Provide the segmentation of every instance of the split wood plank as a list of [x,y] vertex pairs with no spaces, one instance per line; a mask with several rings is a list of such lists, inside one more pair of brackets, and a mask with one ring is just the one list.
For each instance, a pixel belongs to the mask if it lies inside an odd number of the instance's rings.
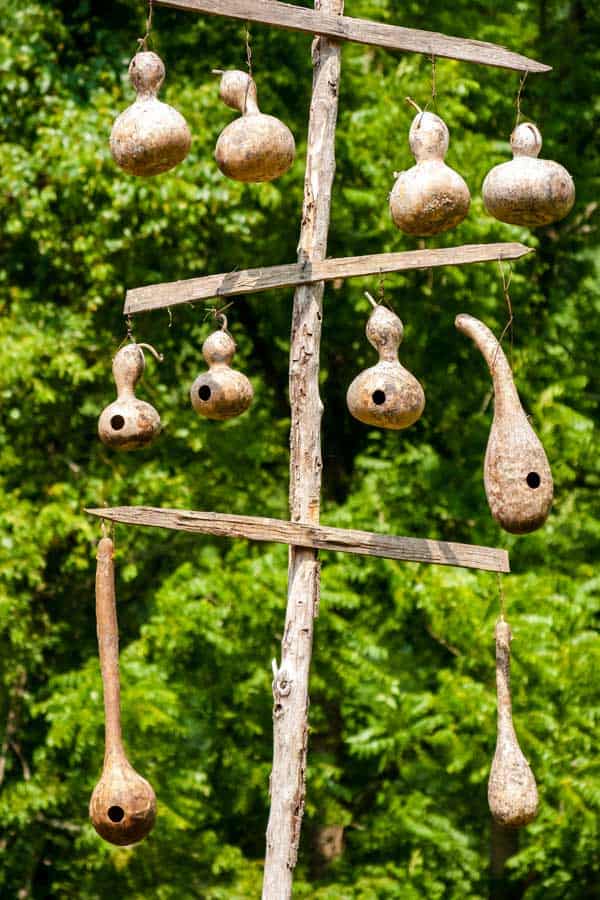
[[272,289],[348,278],[451,265],[459,265],[500,260],[517,259],[534,251],[518,242],[465,245],[455,247],[409,251],[313,261],[230,272],[134,288],[127,291],[124,309],[125,316],[208,299],[254,293]]
[[340,15],[333,15],[320,11],[271,0],[154,0],[154,5],[260,23],[312,34],[319,34],[337,41],[348,41],[395,50],[420,53],[525,72],[541,73],[550,71],[552,67],[492,43],[445,35],[435,32],[386,24]]
[[507,550],[463,543],[387,535],[372,532],[319,525],[311,525],[270,518],[217,513],[137,506],[86,509],[87,513],[105,519],[130,525],[155,527],[228,538],[240,538],[256,541],[281,543],[300,547],[378,557],[403,561],[445,565],[504,573],[510,573],[509,558]]

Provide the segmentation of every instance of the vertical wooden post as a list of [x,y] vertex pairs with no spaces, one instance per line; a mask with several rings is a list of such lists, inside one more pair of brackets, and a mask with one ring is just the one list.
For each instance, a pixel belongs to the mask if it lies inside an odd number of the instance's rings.
[[[270,783],[271,807],[268,828],[262,900],[287,900],[291,897],[293,872],[296,863],[304,808],[309,703],[308,688],[313,635],[313,621],[318,612],[320,584],[317,552],[311,549],[290,547],[287,607],[280,666],[274,665],[274,754]],[[289,386],[291,410],[290,459],[290,513],[292,522],[319,523],[322,466],[320,437],[322,406],[319,391],[319,360],[324,283],[299,286],[294,296],[289,369]],[[335,170],[335,139],[340,69],[340,47],[324,37],[317,37],[312,45],[313,81],[309,123],[303,209],[298,254],[299,263],[322,260],[326,257],[332,186]],[[331,14],[343,12],[343,0],[315,0],[315,8]]]

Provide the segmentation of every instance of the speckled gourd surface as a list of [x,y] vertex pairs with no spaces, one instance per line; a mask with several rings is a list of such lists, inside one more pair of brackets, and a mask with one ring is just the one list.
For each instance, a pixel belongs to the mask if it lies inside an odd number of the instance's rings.
[[190,396],[193,407],[198,414],[210,419],[219,420],[226,420],[244,413],[253,401],[253,388],[247,377],[242,373],[231,368],[231,364],[236,348],[235,342],[226,329],[226,319],[223,328],[212,333],[205,341],[202,348],[202,353],[209,367],[208,371],[200,374],[193,383],[190,392]]
[[531,227],[542,226],[563,219],[572,209],[575,199],[575,189],[573,179],[565,168],[555,161],[538,159],[542,145],[542,137],[538,128],[532,123],[522,123],[515,128],[510,139],[514,160],[495,166],[488,174],[483,182],[482,193],[485,207],[490,214],[499,220],[507,223]]
[[538,791],[533,773],[519,746],[512,718],[512,707],[510,689],[510,642],[512,638],[510,627],[503,618],[497,622],[495,631],[496,647],[496,669],[498,716],[497,742],[488,783],[488,801],[491,813],[496,821],[505,826],[519,827],[527,824],[535,818],[538,810]]
[[413,167],[398,174],[390,196],[390,211],[394,224],[405,233],[417,236],[429,236],[441,233],[458,225],[467,215],[470,204],[470,192],[463,178],[443,161],[449,146],[449,131],[443,120],[432,112],[419,112],[413,120],[409,133],[409,145],[417,163]]
[[141,51],[134,56],[129,67],[130,80],[137,93],[135,102],[115,119],[110,138],[110,148],[116,164],[127,173],[138,176],[154,176],[172,169],[187,157],[191,144],[191,132],[183,116],[175,109],[156,98],[165,77],[165,67],[159,56],[151,51]]
[[270,181],[284,174],[291,166],[295,157],[295,140],[289,128],[277,118],[260,112],[257,100],[257,89],[254,80],[245,72],[235,70],[223,72],[220,84],[220,98],[230,107],[238,110],[243,115],[227,126],[219,136],[215,150],[215,158],[220,169],[227,177],[240,181],[256,183]]
[[115,845],[129,845],[142,840],[153,828],[156,816],[156,797],[149,782],[138,774],[128,761],[122,742],[120,715],[120,691],[118,653],[118,628],[117,624],[113,541],[105,536],[98,544],[96,579],[96,609],[98,642],[104,694],[105,722],[105,754],[102,775],[91,796],[89,814],[95,829],[102,838]]
[[113,449],[127,451],[141,448],[151,443],[161,430],[161,422],[159,414],[151,404],[138,399],[135,395],[135,387],[145,369],[145,358],[142,348],[149,345],[130,343],[119,350],[114,358],[112,368],[117,390],[117,399],[103,410],[98,421],[98,433],[102,442]]
[[506,531],[517,534],[529,533],[542,526],[548,515],[553,501],[553,480],[546,454],[523,409],[506,356],[496,338],[483,322],[469,315],[461,314],[454,320],[457,329],[471,338],[482,353],[492,375],[494,390],[494,415],[484,461],[484,483],[488,502],[493,516]]
[[415,377],[399,362],[398,351],[403,335],[403,325],[398,316],[383,305],[376,305],[367,322],[366,334],[369,341],[379,354],[379,361],[376,365],[361,372],[351,383],[347,392],[348,409],[354,417],[365,424],[392,429],[401,429],[412,425],[422,414],[425,404],[423,388]]

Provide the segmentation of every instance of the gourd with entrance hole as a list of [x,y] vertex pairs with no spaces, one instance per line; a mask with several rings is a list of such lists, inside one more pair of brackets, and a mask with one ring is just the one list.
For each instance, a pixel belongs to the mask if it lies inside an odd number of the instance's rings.
[[138,176],[152,176],[171,170],[186,157],[191,145],[191,133],[184,117],[171,106],[158,100],[157,95],[165,76],[165,67],[159,56],[151,51],[141,51],[134,56],[129,67],[130,80],[137,93],[136,101],[115,119],[110,138],[110,150],[117,165],[127,173]]
[[255,82],[247,73],[235,70],[223,72],[220,84],[220,98],[230,107],[240,111],[243,115],[228,125],[219,136],[215,150],[215,158],[220,169],[226,176],[238,181],[255,183],[271,181],[285,173],[293,163],[295,156],[295,144],[293,135],[287,126],[275,117],[261,113],[257,103],[257,91]]
[[542,146],[542,137],[538,128],[531,123],[522,123],[515,128],[510,139],[514,160],[496,166],[490,171],[483,182],[482,193],[486,210],[497,219],[507,223],[531,227],[543,226],[562,219],[571,211],[575,200],[575,189],[573,179],[565,168],[556,161],[537,159]]
[[145,344],[130,343],[117,352],[114,358],[112,368],[117,390],[117,399],[103,410],[98,421],[98,434],[103,443],[115,450],[133,450],[146,446],[161,432],[161,422],[159,414],[152,405],[137,398],[134,393],[135,387],[145,368],[145,358],[142,348],[147,348],[159,361],[163,358],[149,345]]
[[247,377],[240,372],[232,369],[230,365],[236,350],[235,342],[227,331],[227,319],[222,315],[223,324],[222,328],[212,333],[204,342],[202,352],[210,370],[199,375],[193,383],[190,392],[190,396],[193,407],[198,414],[213,420],[226,420],[244,413],[249,407],[253,399],[253,388]]

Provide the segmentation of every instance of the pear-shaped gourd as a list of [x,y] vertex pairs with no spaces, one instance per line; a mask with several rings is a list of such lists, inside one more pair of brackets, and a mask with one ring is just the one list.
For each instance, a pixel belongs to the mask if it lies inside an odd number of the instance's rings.
[[449,131],[443,120],[432,112],[419,112],[413,120],[409,134],[409,145],[417,164],[408,170],[399,173],[390,196],[390,212],[395,225],[405,233],[418,236],[429,236],[443,232],[459,224],[466,217],[470,204],[470,192],[463,178],[443,161],[449,147]]
[[507,359],[497,339],[481,321],[469,315],[461,314],[454,320],[457,329],[472,338],[484,357],[491,373],[494,387],[494,416],[486,451],[484,465],[484,481],[487,498],[493,516],[506,531],[516,534],[528,533],[542,526],[549,513],[553,497],[553,484],[551,470],[543,447],[530,424],[521,404]]
[[401,429],[412,425],[422,414],[426,402],[423,389],[415,377],[399,363],[398,349],[403,337],[403,326],[400,318],[383,305],[376,304],[369,295],[374,307],[366,326],[366,336],[379,355],[379,362],[374,366],[361,372],[351,383],[347,392],[348,409],[354,417],[365,424],[392,429]]
[[152,829],[156,816],[156,797],[150,784],[133,769],[126,756],[122,742],[120,715],[120,696],[118,650],[118,630],[115,599],[114,552],[113,541],[103,537],[98,544],[96,580],[96,608],[98,643],[104,693],[105,723],[105,755],[102,775],[93,792],[90,802],[89,813],[95,829],[105,840],[117,845],[133,844],[143,839]]
[[154,407],[148,403],[137,398],[134,393],[135,387],[145,368],[145,359],[142,347],[149,349],[158,360],[162,359],[153,348],[146,344],[129,343],[116,353],[112,368],[117,390],[117,400],[105,408],[101,414],[98,423],[98,434],[103,443],[116,450],[132,450],[147,446],[160,432],[161,426],[160,416]]
[[113,157],[118,166],[126,172],[138,176],[153,176],[170,170],[182,161],[188,154],[191,143],[191,133],[183,116],[172,107],[158,100],[156,96],[165,78],[165,67],[159,56],[151,51],[141,51],[134,56],[129,67],[130,80],[137,93],[137,99],[114,122],[110,138],[110,146]]
[[538,794],[535,779],[530,767],[519,746],[512,719],[512,710],[510,688],[510,651],[511,631],[508,624],[503,618],[497,622],[495,631],[496,649],[497,710],[498,720],[497,742],[488,783],[488,800],[491,813],[496,821],[505,826],[519,827],[527,824],[535,818],[538,810]]
[[572,209],[575,199],[575,189],[573,179],[563,166],[551,160],[537,159],[542,146],[542,137],[537,127],[531,123],[524,123],[515,127],[510,139],[514,160],[495,166],[486,176],[482,189],[484,204],[488,212],[497,219],[507,223],[531,227],[547,225],[564,218]]
[[271,181],[286,172],[293,163],[295,156],[295,144],[293,135],[287,126],[275,117],[261,113],[257,104],[257,91],[255,82],[248,74],[236,70],[222,73],[220,88],[220,97],[228,106],[240,111],[243,116],[228,125],[219,136],[215,151],[215,158],[220,169],[226,176],[235,180],[255,183]]
[[199,375],[193,383],[190,392],[190,396],[193,407],[198,414],[214,420],[226,420],[244,413],[249,407],[253,399],[253,387],[246,376],[230,367],[236,348],[235,342],[227,331],[227,319],[223,316],[223,325],[221,329],[212,333],[204,342],[202,352],[210,370]]

